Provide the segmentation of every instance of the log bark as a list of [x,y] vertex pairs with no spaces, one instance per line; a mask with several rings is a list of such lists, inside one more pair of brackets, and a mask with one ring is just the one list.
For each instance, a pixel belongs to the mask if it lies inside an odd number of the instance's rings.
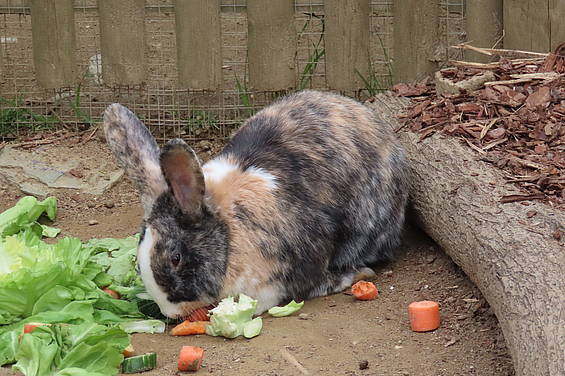
[[[501,204],[500,197],[517,192],[517,188],[507,183],[502,171],[481,160],[478,154],[459,140],[448,136],[436,135],[419,142],[419,135],[409,131],[400,131],[399,136],[407,152],[411,171],[411,203],[416,214],[416,221],[466,273],[482,292],[498,318],[511,354],[517,375],[565,375],[565,250],[563,239],[559,240],[552,235],[557,231],[563,232],[565,213],[541,202],[515,203]],[[409,100],[386,93],[378,96],[373,103],[367,103],[383,121],[397,129],[399,125],[396,115],[409,104]],[[537,214],[530,218],[527,214],[533,211]]]

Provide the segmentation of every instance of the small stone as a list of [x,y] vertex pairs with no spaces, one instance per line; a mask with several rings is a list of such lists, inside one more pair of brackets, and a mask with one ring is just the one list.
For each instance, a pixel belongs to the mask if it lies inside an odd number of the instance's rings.
[[310,315],[306,313],[300,313],[298,316],[299,319],[302,320],[308,320],[310,319]]
[[87,205],[88,208],[94,208],[96,207],[96,203],[94,202],[88,202]]
[[436,260],[437,256],[435,255],[431,255],[426,258],[426,262],[429,264],[431,264]]
[[109,209],[113,208],[115,205],[116,204],[112,201],[106,201],[104,204],[105,207]]
[[369,364],[370,363],[366,360],[361,360],[359,363],[359,368],[360,370],[364,370],[368,368]]
[[394,348],[396,350],[402,349],[404,347],[400,345],[395,345]]
[[84,176],[84,174],[79,169],[75,168],[74,168],[70,170],[69,169],[69,173],[73,176],[79,178],[83,178]]
[[97,225],[99,222],[96,220],[89,220],[88,223],[90,226]]
[[388,271],[383,272],[383,275],[388,276],[392,276],[393,272],[392,270],[388,270]]
[[457,339],[455,338],[453,338],[448,341],[448,342],[444,344],[444,348],[445,346],[446,348],[450,346],[455,344],[457,341]]

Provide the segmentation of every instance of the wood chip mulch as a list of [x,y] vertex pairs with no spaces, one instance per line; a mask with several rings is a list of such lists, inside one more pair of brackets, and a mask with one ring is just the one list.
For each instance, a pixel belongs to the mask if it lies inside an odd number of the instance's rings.
[[438,95],[432,78],[412,84],[396,84],[392,90],[399,96],[411,97],[412,105],[400,117],[402,127],[420,134],[420,140],[437,133],[459,137],[480,155],[482,159],[495,165],[505,171],[509,183],[515,183],[524,190],[525,195],[510,195],[502,197],[502,202],[541,200],[556,207],[565,208],[565,87],[565,42],[545,58],[509,59],[502,57],[497,62],[485,64],[459,62],[454,66],[441,71],[442,76],[455,83],[483,74],[487,71],[494,73],[495,80],[482,84],[477,90],[461,90],[459,94]]

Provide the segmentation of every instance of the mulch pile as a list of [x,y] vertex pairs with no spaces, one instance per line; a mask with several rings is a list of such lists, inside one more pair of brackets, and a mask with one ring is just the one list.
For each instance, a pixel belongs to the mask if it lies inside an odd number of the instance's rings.
[[481,159],[492,163],[505,171],[509,182],[517,184],[526,191],[524,195],[509,195],[502,198],[502,202],[542,200],[556,207],[565,208],[565,178],[563,174],[565,167],[565,42],[553,53],[544,58],[514,59],[500,58],[499,62],[484,64],[459,62],[454,66],[441,71],[442,76],[455,83],[483,74],[487,71],[494,73],[495,79],[480,85],[477,90],[460,90],[460,94],[438,95],[433,79],[428,78],[415,84],[399,84],[393,87],[393,91],[400,96],[412,97],[412,104],[405,113],[400,115],[402,126],[420,134],[420,140],[438,132],[462,138],[467,144],[481,155]]

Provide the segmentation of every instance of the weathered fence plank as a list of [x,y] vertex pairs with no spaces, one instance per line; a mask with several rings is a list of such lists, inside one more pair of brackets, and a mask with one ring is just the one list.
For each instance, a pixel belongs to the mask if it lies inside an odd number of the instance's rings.
[[550,18],[548,10],[548,6],[549,0],[504,0],[504,47],[510,49],[517,49],[538,52],[549,52],[550,48]]
[[144,23],[144,0],[123,0],[119,1],[105,0],[98,0],[98,6],[100,22],[100,42],[102,58],[102,73],[104,82],[110,85],[122,85],[126,86],[142,84],[145,80],[146,66],[145,58]]
[[565,42],[565,0],[550,0],[550,12],[551,38],[550,43],[551,51],[553,51],[560,43]]
[[33,58],[37,80],[40,86],[50,89],[73,85],[76,81],[77,76],[75,52],[75,36],[73,0],[33,0],[31,4],[32,40]]
[[248,26],[248,47],[249,79],[251,88],[255,90],[275,91],[288,89],[295,86],[295,63],[294,58],[296,50],[296,32],[294,24],[294,1],[289,0],[266,1],[262,0],[247,0]]
[[439,20],[439,2],[435,0],[394,0],[393,5],[394,27],[394,78],[396,82],[408,82],[422,78],[438,69],[438,49],[440,45]]
[[369,80],[370,69],[369,52],[369,41],[370,29],[369,25],[370,7],[369,0],[325,0],[325,33],[326,78],[329,88],[341,90],[353,90],[365,87],[363,79]]
[[215,89],[219,87],[222,79],[221,28],[220,21],[220,0],[175,0],[176,41],[178,77],[180,86],[192,89]]
[[[498,42],[501,42],[501,38],[503,29],[503,0],[474,0],[466,2],[466,20],[467,39],[471,45],[478,47],[489,48],[502,47],[494,45]],[[480,62],[490,62],[494,58],[484,55],[469,50],[465,52],[465,60]]]

